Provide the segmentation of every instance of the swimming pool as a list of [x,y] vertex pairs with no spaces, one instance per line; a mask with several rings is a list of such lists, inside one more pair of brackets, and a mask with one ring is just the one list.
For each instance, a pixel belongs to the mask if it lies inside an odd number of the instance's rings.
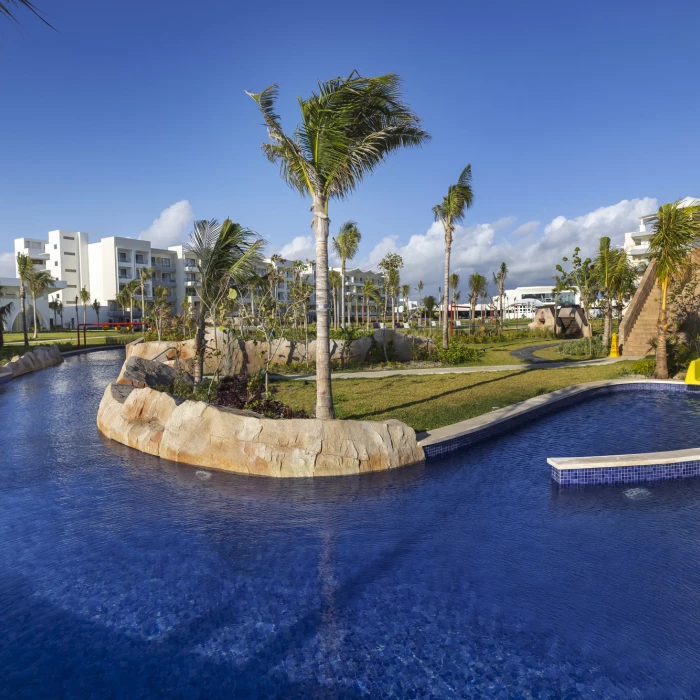
[[71,358],[62,366],[22,377],[0,388],[0,630],[0,696],[147,697],[356,697],[366,693],[398,697],[697,697],[700,693],[700,536],[700,479],[567,491],[553,486],[545,457],[661,450],[696,446],[700,396],[642,392],[597,397],[487,443],[418,466],[355,477],[281,481],[212,472],[163,461],[102,438],[95,427],[95,412],[105,385],[117,376],[124,352],[117,350]]

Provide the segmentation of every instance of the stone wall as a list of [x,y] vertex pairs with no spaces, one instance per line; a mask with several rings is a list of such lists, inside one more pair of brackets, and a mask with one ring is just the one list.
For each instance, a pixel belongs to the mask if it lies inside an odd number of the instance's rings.
[[19,376],[38,370],[61,364],[64,360],[57,345],[52,345],[48,346],[40,346],[31,351],[25,353],[21,356],[16,356],[8,363],[0,368],[0,383]]
[[423,450],[417,443],[414,430],[397,420],[365,421],[301,419],[281,420],[268,419],[251,412],[219,407],[196,401],[182,401],[165,392],[113,383],[106,388],[97,415],[98,429],[109,438],[152,455],[196,466],[254,475],[277,477],[309,477],[346,475],[397,468],[423,460]]
[[[369,354],[373,340],[379,348],[391,342],[393,346],[394,356],[400,361],[411,361],[413,354],[413,347],[419,348],[428,341],[420,337],[413,338],[397,331],[380,329],[375,331],[372,338],[367,337],[355,339],[347,348],[344,340],[330,340],[331,359],[348,362],[364,362]],[[264,367],[268,349],[266,343],[257,341],[228,340],[224,334],[217,330],[216,335],[216,343],[221,352],[220,369],[225,375],[239,373],[243,368],[249,375]],[[181,342],[171,341],[141,342],[137,341],[126,346],[127,358],[133,355],[147,359],[158,359],[172,366],[179,348],[179,365],[186,371],[193,373],[194,339]],[[273,364],[288,364],[305,362],[307,355],[307,348],[304,343],[281,339],[273,341],[271,348],[273,355]],[[308,362],[316,362],[316,340],[311,340],[308,346]],[[205,373],[213,373],[219,358],[207,357],[205,364]],[[210,347],[214,347],[214,336],[211,328],[206,336]]]

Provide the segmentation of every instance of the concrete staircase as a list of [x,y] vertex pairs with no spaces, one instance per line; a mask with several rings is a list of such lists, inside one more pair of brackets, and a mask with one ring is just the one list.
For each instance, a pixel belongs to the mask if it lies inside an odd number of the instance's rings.
[[650,346],[650,342],[657,334],[657,324],[661,301],[661,290],[654,278],[655,264],[650,264],[641,279],[637,290],[628,308],[622,323],[619,340],[622,345],[622,356],[644,356],[653,352]]

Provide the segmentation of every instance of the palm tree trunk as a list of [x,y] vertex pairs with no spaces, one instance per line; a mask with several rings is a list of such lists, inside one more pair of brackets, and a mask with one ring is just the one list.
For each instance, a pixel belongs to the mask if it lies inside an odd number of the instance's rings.
[[205,350],[205,315],[204,304],[200,303],[200,307],[197,322],[197,328],[195,338],[195,357],[196,359],[194,367],[194,380],[197,384],[201,382],[203,378],[203,370]]
[[448,319],[447,307],[449,302],[449,285],[451,242],[446,236],[445,251],[444,284],[444,292],[442,306],[443,306],[442,321],[442,346],[444,350],[448,349],[449,340]]
[[344,257],[341,261],[341,328],[345,329],[346,325],[346,318],[345,313],[346,309],[345,305],[346,301],[345,280],[345,261]]
[[604,323],[602,343],[604,348],[608,347],[610,343],[612,320],[612,309],[610,301],[607,297],[604,303]]
[[[334,414],[331,379],[329,325],[328,282],[328,253],[329,219],[326,213],[325,201],[317,194],[314,198],[314,229],[316,245],[316,274],[317,328],[316,357],[316,382],[317,386],[316,419],[334,419]],[[343,297],[341,301],[344,310],[344,265],[343,268]]]
[[20,296],[21,306],[22,324],[22,328],[24,340],[24,345],[28,347],[28,336],[26,318],[26,290],[24,286],[24,283],[20,282]]
[[37,310],[36,309],[36,294],[32,291],[33,311],[33,339],[37,339],[38,335]]
[[667,280],[662,283],[662,303],[659,315],[657,329],[656,366],[655,377],[659,379],[668,379],[668,363],[666,342],[667,326],[667,302],[668,282]]

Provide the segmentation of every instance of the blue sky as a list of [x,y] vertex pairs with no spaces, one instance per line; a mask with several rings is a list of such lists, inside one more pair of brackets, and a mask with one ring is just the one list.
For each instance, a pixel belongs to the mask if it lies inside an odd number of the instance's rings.
[[23,11],[21,28],[0,23],[0,251],[10,251],[15,236],[41,236],[54,227],[87,231],[93,236],[137,236],[174,203],[155,229],[164,236],[185,234],[191,218],[231,217],[263,235],[273,247],[301,256],[308,252],[310,216],[307,203],[285,185],[258,148],[266,134],[254,104],[243,92],[279,83],[283,121],[291,131],[296,121],[296,96],[308,94],[318,81],[356,70],[368,75],[394,71],[403,77],[406,98],[434,138],[425,148],[395,155],[347,201],[332,205],[332,232],[348,217],[357,220],[364,235],[359,262],[373,263],[392,245],[407,257],[406,282],[439,279],[440,237],[432,225],[431,209],[468,161],[473,165],[475,203],[465,222],[455,267],[464,275],[476,268],[489,275],[501,256],[509,256],[515,282],[548,281],[555,261],[576,243],[585,247],[607,232],[617,239],[647,207],[688,195],[700,196],[698,129],[700,118],[698,28],[700,11],[698,3],[605,2],[339,3],[300,2],[234,3],[218,0],[36,0],[59,31],[54,33]]

